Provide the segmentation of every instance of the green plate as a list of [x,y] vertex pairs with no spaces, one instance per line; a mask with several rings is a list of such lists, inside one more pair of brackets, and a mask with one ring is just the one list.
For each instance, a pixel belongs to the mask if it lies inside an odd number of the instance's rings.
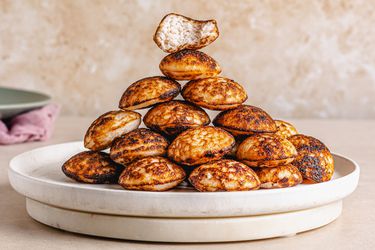
[[26,111],[36,108],[41,107],[49,103],[51,98],[48,95],[32,91],[28,91],[10,88],[0,87],[0,118],[7,118]]

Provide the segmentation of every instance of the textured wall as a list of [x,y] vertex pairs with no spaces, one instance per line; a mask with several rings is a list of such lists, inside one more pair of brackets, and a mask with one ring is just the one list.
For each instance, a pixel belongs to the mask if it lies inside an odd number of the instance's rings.
[[224,75],[245,85],[249,93],[248,103],[263,107],[276,117],[310,117],[375,118],[375,1],[234,1],[223,0],[181,1],[164,0],[114,1],[12,1],[0,0],[0,85],[19,87],[44,91],[52,95],[55,101],[61,103],[65,114],[98,114],[116,107],[123,90],[132,82],[144,77],[159,74],[158,64],[165,54],[153,43],[152,36],[160,19],[168,12],[176,12],[200,19],[216,18],[221,34],[218,40],[203,50],[215,58],[222,66]]

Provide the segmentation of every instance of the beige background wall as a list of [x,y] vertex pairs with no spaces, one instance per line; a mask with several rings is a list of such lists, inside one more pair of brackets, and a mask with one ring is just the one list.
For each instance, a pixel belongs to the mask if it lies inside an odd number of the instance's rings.
[[0,85],[40,90],[51,94],[55,101],[63,104],[63,113],[87,115],[97,114],[116,108],[119,97],[129,84],[143,77],[160,74],[158,64],[165,54],[152,42],[152,36],[160,19],[168,12],[176,12],[200,19],[215,18],[218,22],[221,34],[218,40],[204,50],[218,61],[223,69],[223,74],[245,85],[249,93],[248,103],[260,106],[276,117],[367,118],[375,118],[375,1],[255,1],[224,0],[180,1],[176,0],[102,1],[65,0],[57,1],[14,1],[0,0]]

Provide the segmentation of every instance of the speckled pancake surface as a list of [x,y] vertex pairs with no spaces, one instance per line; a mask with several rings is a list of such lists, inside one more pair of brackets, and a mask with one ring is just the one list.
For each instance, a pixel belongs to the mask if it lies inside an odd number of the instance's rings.
[[130,110],[141,109],[149,107],[158,103],[169,101],[175,98],[179,94],[180,90],[180,84],[172,79],[166,77],[158,76],[148,77],[135,82],[128,87],[122,96],[119,104],[119,108],[124,109]]
[[241,105],[237,107],[237,108],[220,112],[213,121],[213,124],[218,127],[220,127],[230,132],[235,136],[246,135],[250,135],[256,133],[273,133],[277,131],[277,127],[274,121],[269,114],[260,108],[254,106],[246,105]]
[[210,119],[206,112],[201,108],[184,101],[179,101],[176,100],[160,104],[154,107],[148,111],[143,120],[146,126],[151,129],[168,136],[172,136],[173,137],[186,130],[192,128],[201,126],[206,125],[210,123]]
[[219,64],[212,58],[206,54],[200,51],[192,50],[183,50],[175,53],[170,54],[163,58],[160,63],[159,67],[161,71],[164,75],[173,79],[180,80],[189,80],[200,79],[214,76],[218,75],[221,71]]
[[328,181],[332,178],[334,171],[334,161],[332,156],[328,148],[319,140],[313,137],[299,134],[289,137],[288,140],[296,147],[298,154],[296,159],[291,163],[298,168],[304,178],[310,180],[314,182],[323,182]]
[[167,148],[169,144],[167,140],[161,135],[148,129],[144,128],[139,128],[128,133],[116,139],[113,143],[110,150],[110,156],[112,160],[122,165],[126,165],[138,159],[150,156],[161,156],[166,154]]
[[176,137],[174,141],[170,145],[168,149],[168,157],[176,162],[184,165],[193,166],[202,164],[220,159],[226,154],[230,152],[232,148],[235,144],[235,140],[233,136],[224,130],[222,129],[210,126],[203,126],[196,128],[187,130]]
[[277,130],[276,134],[283,137],[287,139],[288,138],[293,135],[298,134],[298,133],[295,127],[291,124],[285,121],[279,120],[275,120],[276,126],[277,126]]
[[143,158],[132,163],[126,167],[119,178],[119,184],[126,189],[134,190],[157,191],[164,191],[172,188],[176,186],[184,180],[186,174],[182,168],[169,160],[165,158],[157,156],[158,157],[149,157]]
[[122,166],[117,164],[111,160],[108,154],[101,152],[89,151],[85,151],[77,154],[73,156],[63,164],[62,169],[63,173],[67,176],[79,182],[89,183],[94,184],[113,183],[117,183],[118,178],[123,168]]
[[209,191],[209,192],[220,191],[244,191],[258,189],[260,185],[260,182],[256,174],[252,169],[241,163],[233,160],[224,159],[210,163],[204,164],[194,169],[189,178],[190,183],[198,190],[202,192]]
[[217,110],[223,110],[232,109],[240,105],[247,100],[247,94],[245,90],[241,85],[234,81],[230,79],[223,77],[211,77],[206,79],[193,80],[187,83],[183,88],[182,93],[181,93],[185,100],[189,101],[195,104],[208,109]]
[[256,171],[261,183],[260,187],[265,189],[278,188],[282,188],[295,186],[302,183],[303,179],[301,174],[298,169],[298,168],[290,164],[271,168],[262,168],[258,171]]
[[104,114],[97,118],[91,125],[87,131],[84,138],[84,146],[89,149],[96,151],[103,150],[109,147],[113,140],[122,135],[135,129],[140,125],[141,121],[141,114],[131,111],[127,111],[119,110],[117,111],[111,111]]
[[255,167],[272,167],[289,164],[294,160],[297,155],[297,152],[293,144],[286,139],[276,135],[268,134],[257,134],[249,137],[244,140],[239,146],[236,155],[238,160],[250,166]]

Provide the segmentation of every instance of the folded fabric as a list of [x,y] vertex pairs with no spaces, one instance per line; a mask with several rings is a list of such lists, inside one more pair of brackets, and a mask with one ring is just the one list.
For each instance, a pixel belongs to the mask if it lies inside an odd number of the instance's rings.
[[12,118],[7,125],[2,121],[0,119],[0,145],[6,145],[25,142],[34,141],[43,141],[51,137],[55,121],[58,115],[60,110],[60,106],[55,104],[49,104],[49,105],[18,115]]

